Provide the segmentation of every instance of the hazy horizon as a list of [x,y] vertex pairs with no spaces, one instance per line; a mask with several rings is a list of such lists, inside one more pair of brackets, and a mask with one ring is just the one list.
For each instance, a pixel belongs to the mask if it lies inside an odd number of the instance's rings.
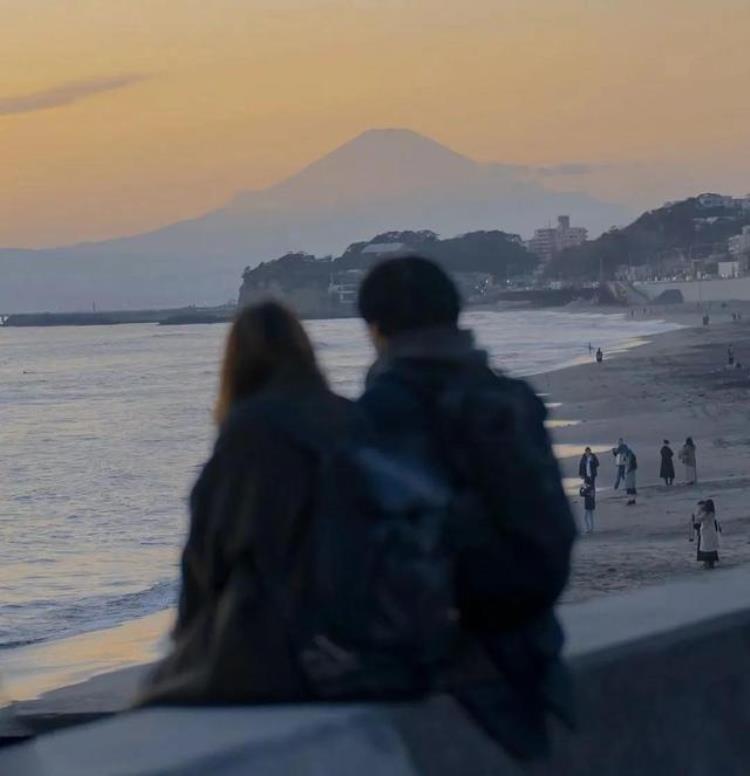
[[705,190],[744,195],[750,189],[749,104],[743,95],[750,69],[745,43],[750,32],[750,6],[742,0],[662,0],[658,2],[553,0],[533,8],[519,0],[477,0],[459,12],[446,0],[273,0],[246,3],[132,0],[125,4],[94,0],[75,8],[50,0],[10,0],[4,4],[0,40],[5,56],[0,82],[0,143],[5,151],[0,172],[0,246],[23,248],[54,246],[142,233],[222,207],[239,192],[268,188],[366,130],[376,127],[406,127],[473,159],[513,166],[548,189],[581,193],[637,211]]

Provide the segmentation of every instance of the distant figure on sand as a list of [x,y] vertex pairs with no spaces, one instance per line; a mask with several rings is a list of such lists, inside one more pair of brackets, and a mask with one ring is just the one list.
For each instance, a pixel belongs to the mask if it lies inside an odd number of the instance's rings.
[[693,536],[697,536],[698,540],[697,549],[697,561],[703,563],[705,568],[712,569],[719,560],[718,552],[719,546],[719,536],[722,528],[716,519],[714,503],[712,499],[698,502],[698,515],[691,515],[691,541],[693,541]]
[[591,342],[589,342],[588,345],[588,350],[590,356],[593,352],[593,347]]
[[593,533],[594,529],[594,514],[596,507],[596,493],[594,485],[588,478],[584,483],[579,492],[580,496],[584,499],[584,512],[585,534]]
[[673,460],[674,454],[670,446],[669,440],[665,439],[660,452],[661,457],[660,478],[664,480],[666,485],[670,487],[673,483],[675,478],[675,472]]
[[627,505],[635,505],[636,503],[637,490],[636,483],[636,474],[638,466],[636,455],[632,450],[628,450],[628,454],[626,468],[625,486],[628,497]]
[[621,482],[625,480],[626,474],[626,467],[628,460],[629,449],[622,438],[620,438],[616,447],[612,449],[612,453],[615,457],[616,460],[617,474],[614,486],[615,491],[619,488]]
[[600,465],[598,457],[592,451],[590,447],[586,447],[584,453],[579,462],[579,475],[582,480],[586,481],[590,481],[594,488],[595,488],[598,471]]
[[697,471],[696,448],[692,437],[688,437],[680,452],[679,457],[685,468],[685,480],[687,485],[692,485],[697,483]]
[[597,348],[596,355],[596,359],[597,363],[602,363],[603,359],[603,353],[601,349],[602,348]]
[[727,350],[727,355],[728,365],[731,369],[734,365],[735,361],[735,354],[732,346],[730,345]]

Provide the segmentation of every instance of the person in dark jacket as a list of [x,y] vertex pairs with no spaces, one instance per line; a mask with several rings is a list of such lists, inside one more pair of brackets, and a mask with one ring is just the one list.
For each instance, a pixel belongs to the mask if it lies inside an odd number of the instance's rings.
[[596,508],[596,491],[593,482],[587,478],[579,491],[579,495],[584,499],[584,515],[585,533],[589,534],[594,532],[594,515]]
[[622,482],[626,479],[629,449],[622,438],[620,438],[616,447],[612,449],[612,453],[615,458],[617,473],[616,479],[614,485],[614,489],[617,490]]
[[580,460],[579,465],[579,476],[584,482],[589,481],[591,485],[596,486],[596,479],[598,475],[598,470],[600,465],[598,457],[592,451],[590,447],[586,447],[584,454]]
[[[297,318],[276,303],[268,302],[242,310],[228,335],[215,414],[219,432],[214,451],[194,486],[190,501],[190,531],[182,557],[181,591],[171,650],[147,682],[140,702],[144,704],[191,703],[201,704],[292,701],[310,699],[305,681],[289,647],[288,621],[297,620],[305,610],[305,571],[310,561],[310,505],[316,481],[316,460],[286,432],[290,425],[317,439],[345,438],[355,432],[361,414],[351,402],[331,394],[319,369],[309,340]],[[286,607],[280,607],[274,586],[284,586]]]
[[670,446],[669,440],[664,440],[663,445],[660,451],[661,460],[660,473],[660,478],[664,480],[666,485],[670,487],[673,483],[675,478],[675,471],[673,459],[674,457],[674,453]]
[[474,495],[489,518],[486,541],[458,551],[456,577],[462,627],[485,656],[486,671],[469,661],[455,672],[450,689],[479,723],[514,755],[526,759],[547,752],[547,718],[550,710],[569,720],[571,711],[567,673],[561,660],[563,635],[552,609],[568,579],[575,526],[545,425],[546,407],[526,383],[499,375],[490,368],[486,354],[474,346],[472,333],[457,327],[461,304],[456,287],[444,271],[427,259],[414,256],[388,260],[374,267],[361,285],[358,308],[367,325],[378,356],[368,375],[365,391],[359,403],[380,433],[384,447],[445,468],[446,478]]
[[627,469],[625,480],[626,493],[628,497],[626,505],[631,506],[636,505],[637,493],[637,472],[638,466],[637,457],[634,451],[629,449],[626,469]]

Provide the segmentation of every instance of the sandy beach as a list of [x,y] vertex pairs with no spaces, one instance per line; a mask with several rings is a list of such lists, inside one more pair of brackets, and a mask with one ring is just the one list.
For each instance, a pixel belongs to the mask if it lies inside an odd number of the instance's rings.
[[[651,315],[684,324],[687,328],[654,337],[652,341],[597,363],[592,361],[532,378],[532,382],[551,407],[551,429],[558,452],[564,455],[562,466],[577,515],[582,516],[577,490],[578,457],[586,444],[597,450],[602,465],[599,474],[595,534],[582,536],[576,546],[574,573],[562,604],[658,583],[677,577],[713,573],[750,561],[750,507],[747,496],[750,478],[750,322],[732,323],[728,307],[715,311],[709,328],[696,326],[698,316],[693,305],[663,310],[638,311],[638,315]],[[62,715],[98,709],[108,713],[128,705],[141,671],[137,666],[156,657],[172,615],[166,612],[113,629],[13,652],[12,663],[4,664],[6,696],[27,701],[18,709],[26,715]],[[723,530],[719,570],[707,572],[695,561],[695,544],[689,543],[688,521],[699,499],[713,497]],[[699,484],[684,486],[681,466],[677,462],[677,483],[669,489],[659,479],[659,451],[663,439],[670,439],[676,453],[688,435],[697,443]],[[638,454],[638,505],[626,507],[624,492],[612,490],[616,467],[610,450],[621,436]],[[77,656],[80,683],[47,693],[61,681],[55,673],[55,660],[60,650]],[[749,368],[727,370],[726,350],[732,343],[739,361]],[[123,654],[130,669],[110,671]],[[40,701],[27,702],[41,693]]]
[[[695,544],[689,542],[689,519],[699,499],[713,498],[723,530],[720,568],[750,563],[750,505],[747,495],[750,479],[750,322],[731,322],[731,312],[742,308],[734,304],[731,309],[718,308],[709,327],[695,326],[697,316],[693,306],[649,312],[685,324],[687,328],[657,336],[650,342],[600,364],[594,362],[538,376],[532,382],[551,404],[554,421],[578,421],[574,426],[560,422],[552,431],[556,444],[577,453],[563,460],[563,473],[572,485],[578,479],[578,456],[586,444],[597,452],[602,465],[599,473],[595,534],[583,536],[577,544],[573,577],[563,601],[578,601],[599,595],[654,584],[679,576],[708,573],[695,561]],[[661,440],[669,439],[676,454],[688,435],[697,444],[698,486],[685,486],[682,467],[675,457],[677,483],[669,489],[659,478]],[[636,452],[639,461],[637,506],[627,507],[624,490],[613,491],[616,468],[611,450],[620,436]],[[727,370],[727,348],[731,344],[743,369]],[[582,516],[581,498],[573,497],[576,513]]]

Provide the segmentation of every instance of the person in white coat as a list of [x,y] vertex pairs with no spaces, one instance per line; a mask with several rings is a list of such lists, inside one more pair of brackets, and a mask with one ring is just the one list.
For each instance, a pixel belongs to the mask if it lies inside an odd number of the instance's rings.
[[692,527],[692,534],[697,536],[697,561],[703,563],[705,568],[712,569],[718,561],[719,537],[722,529],[716,518],[714,501],[710,499],[699,502],[698,514],[691,517]]

